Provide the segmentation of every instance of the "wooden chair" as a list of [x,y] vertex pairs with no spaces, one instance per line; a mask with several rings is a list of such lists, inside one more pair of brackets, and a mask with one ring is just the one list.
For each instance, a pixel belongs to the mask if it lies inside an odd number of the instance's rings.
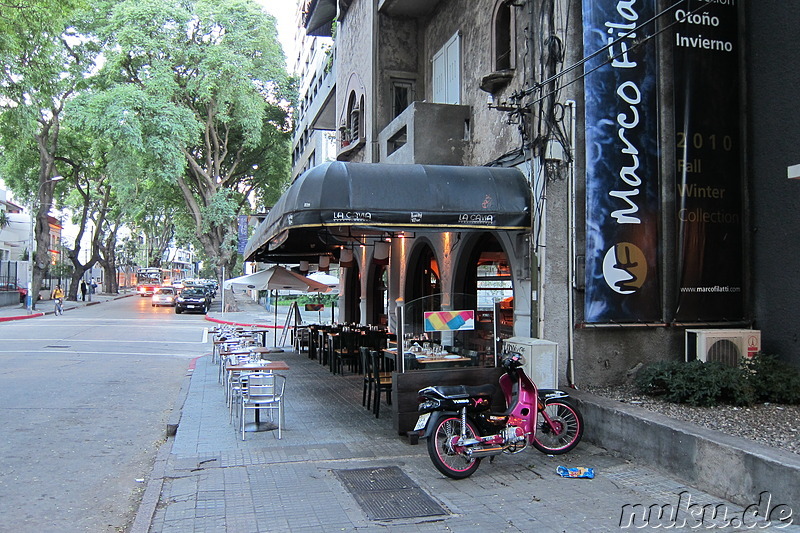
[[370,370],[372,377],[372,382],[374,389],[373,403],[372,408],[376,418],[379,418],[380,402],[381,392],[385,392],[387,405],[391,405],[392,379],[391,374],[383,370],[384,368],[383,363],[384,359],[380,351],[370,351]]
[[335,373],[343,374],[345,366],[351,371],[355,371],[358,364],[359,359],[358,340],[360,340],[360,332],[342,331],[339,335],[332,351],[333,358],[334,358],[332,370]]

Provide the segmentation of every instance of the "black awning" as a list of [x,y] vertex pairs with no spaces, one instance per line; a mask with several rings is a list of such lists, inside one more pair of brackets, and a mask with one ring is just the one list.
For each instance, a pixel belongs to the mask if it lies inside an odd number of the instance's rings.
[[428,232],[454,231],[525,230],[530,229],[530,187],[525,176],[514,168],[378,164],[331,162],[312,168],[297,179],[281,197],[249,241],[244,255],[246,260],[267,262],[309,259],[328,253],[337,246],[361,237],[399,231]]

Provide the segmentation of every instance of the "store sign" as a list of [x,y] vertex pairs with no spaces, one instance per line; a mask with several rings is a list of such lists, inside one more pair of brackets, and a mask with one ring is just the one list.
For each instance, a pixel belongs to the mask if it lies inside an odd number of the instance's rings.
[[735,2],[693,2],[683,1],[671,16],[674,90],[675,154],[677,183],[675,213],[677,235],[678,295],[674,319],[680,322],[738,321],[744,319],[743,292],[743,181],[741,130],[740,70],[737,8]]
[[659,243],[658,238],[660,198],[658,124],[658,63],[655,40],[642,40],[654,31],[653,23],[645,24],[655,16],[655,0],[597,0],[583,3],[584,39],[584,55],[592,58],[585,65],[586,135],[586,266],[585,321],[589,323],[618,323],[656,321],[661,317],[660,285],[658,271]]

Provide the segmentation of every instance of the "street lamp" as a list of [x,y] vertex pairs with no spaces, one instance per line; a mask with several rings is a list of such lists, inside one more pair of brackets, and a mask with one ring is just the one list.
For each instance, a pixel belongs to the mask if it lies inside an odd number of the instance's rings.
[[27,284],[28,288],[26,299],[27,309],[27,313],[31,315],[34,303],[32,291],[33,287],[33,277],[35,256],[34,251],[35,238],[34,233],[35,222],[34,211],[38,209],[38,199],[44,185],[50,183],[61,181],[65,179],[62,175],[58,175],[39,184],[35,198],[30,207],[30,240],[28,254],[28,280]]

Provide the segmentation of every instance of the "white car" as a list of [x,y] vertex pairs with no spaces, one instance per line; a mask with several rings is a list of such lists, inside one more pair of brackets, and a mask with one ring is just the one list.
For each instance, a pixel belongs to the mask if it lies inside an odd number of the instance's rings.
[[151,302],[152,307],[165,305],[166,306],[175,306],[176,290],[174,287],[159,287],[154,290]]

